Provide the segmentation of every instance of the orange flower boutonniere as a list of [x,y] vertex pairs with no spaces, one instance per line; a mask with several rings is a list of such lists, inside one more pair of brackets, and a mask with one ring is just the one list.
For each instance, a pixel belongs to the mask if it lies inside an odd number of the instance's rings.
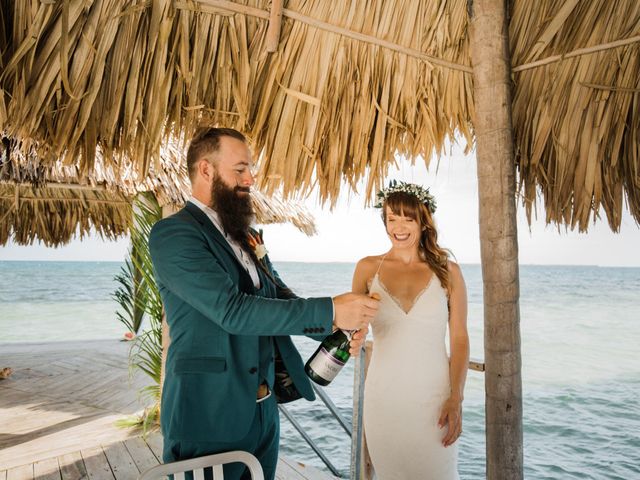
[[266,256],[268,252],[264,244],[262,237],[262,229],[258,232],[250,232],[248,239],[249,244],[253,250],[258,260],[262,260]]

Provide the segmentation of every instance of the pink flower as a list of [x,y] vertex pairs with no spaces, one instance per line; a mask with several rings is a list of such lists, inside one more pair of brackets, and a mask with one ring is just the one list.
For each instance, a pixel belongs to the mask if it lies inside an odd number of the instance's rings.
[[134,339],[136,335],[135,334],[134,332],[129,331],[123,334],[123,340],[128,341],[130,341]]

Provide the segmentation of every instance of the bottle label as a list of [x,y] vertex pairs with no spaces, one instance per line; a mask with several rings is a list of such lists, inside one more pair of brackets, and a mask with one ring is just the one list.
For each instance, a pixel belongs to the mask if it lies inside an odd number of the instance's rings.
[[345,363],[331,355],[325,348],[320,348],[317,354],[310,363],[309,366],[314,372],[325,380],[331,382],[338,374]]

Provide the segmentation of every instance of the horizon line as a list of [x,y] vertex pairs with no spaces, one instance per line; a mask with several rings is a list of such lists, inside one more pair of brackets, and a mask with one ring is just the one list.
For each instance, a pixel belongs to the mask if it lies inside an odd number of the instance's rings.
[[[54,260],[44,259],[0,259],[0,262],[25,262],[40,263],[44,262],[55,263],[124,263],[125,259],[119,260],[98,260],[76,259],[58,259]],[[640,268],[640,264],[636,265],[609,265],[587,264],[559,264],[537,263],[520,263],[519,261],[518,266],[537,267],[584,267],[607,268]],[[274,263],[291,263],[314,264],[336,264],[355,265],[358,261],[332,260],[324,261],[278,260],[270,260]],[[476,266],[482,266],[482,262],[456,262],[461,265]]]

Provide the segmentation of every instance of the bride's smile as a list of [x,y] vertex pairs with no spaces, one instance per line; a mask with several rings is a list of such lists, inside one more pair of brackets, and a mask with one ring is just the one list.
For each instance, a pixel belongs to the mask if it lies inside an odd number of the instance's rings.
[[419,243],[420,235],[420,227],[417,221],[410,217],[402,215],[403,211],[399,215],[394,213],[388,206],[387,209],[387,233],[394,247],[404,248],[411,247]]

